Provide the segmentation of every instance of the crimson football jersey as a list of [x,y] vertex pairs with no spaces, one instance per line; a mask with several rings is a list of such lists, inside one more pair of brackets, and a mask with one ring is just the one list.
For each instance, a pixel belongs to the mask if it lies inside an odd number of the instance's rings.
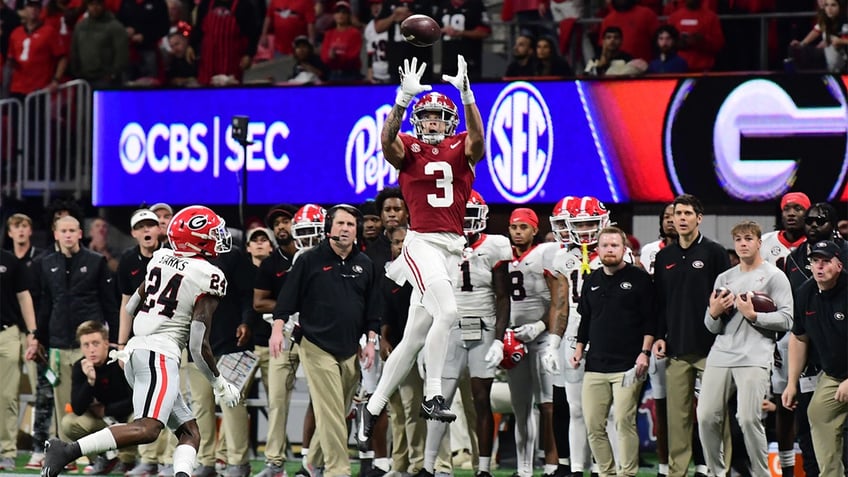
[[410,229],[419,233],[448,232],[462,235],[466,204],[471,192],[474,179],[474,170],[465,154],[466,131],[452,136],[445,137],[438,145],[428,144],[411,135],[404,133],[398,135],[404,144],[405,154],[399,172],[398,181],[409,211],[410,221]]

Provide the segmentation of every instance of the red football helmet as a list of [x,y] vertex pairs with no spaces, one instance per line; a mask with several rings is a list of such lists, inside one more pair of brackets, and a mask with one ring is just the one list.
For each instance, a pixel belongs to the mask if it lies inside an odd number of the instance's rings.
[[171,246],[175,253],[179,255],[190,256],[198,254],[212,257],[231,251],[232,239],[224,220],[208,207],[195,205],[182,209],[173,216],[168,226],[167,233]]
[[325,236],[324,232],[326,213],[325,209],[315,204],[306,204],[297,211],[292,220],[292,235],[297,249],[308,248],[318,244]]
[[[446,96],[442,94],[434,92],[429,92],[418,100],[413,107],[412,114],[410,120],[413,126],[416,137],[422,141],[431,144],[439,144],[445,137],[454,135],[459,122],[458,115],[458,109],[452,100]],[[435,120],[445,123],[445,129],[443,133],[439,132],[433,132],[425,130],[423,122],[428,119],[427,115],[434,112],[439,115]]]
[[469,234],[485,231],[489,209],[482,196],[477,191],[472,190],[466,205],[466,209],[464,221],[464,233]]
[[562,244],[567,244],[571,241],[568,231],[567,217],[568,218],[567,204],[576,198],[572,196],[564,196],[555,206],[549,219],[550,221],[552,234],[553,234],[556,241]]
[[512,369],[523,359],[527,352],[527,348],[525,344],[515,337],[514,329],[507,329],[504,335],[503,342],[503,359],[500,364],[501,367],[505,369]]
[[572,197],[564,203],[564,207],[567,214],[565,221],[567,225],[571,242],[577,244],[583,244],[592,245],[597,243],[600,230],[609,225],[610,221],[609,213],[604,204],[594,197],[588,196],[581,197],[583,198]]

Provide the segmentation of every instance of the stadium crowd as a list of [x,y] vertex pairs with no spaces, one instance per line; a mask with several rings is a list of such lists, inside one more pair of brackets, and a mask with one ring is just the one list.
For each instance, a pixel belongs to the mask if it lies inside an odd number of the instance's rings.
[[[84,79],[95,87],[232,85],[244,83],[308,84],[338,82],[395,83],[401,60],[414,54],[426,61],[430,69],[452,74],[456,69],[455,56],[462,53],[467,60],[471,79],[483,77],[484,44],[499,26],[498,42],[513,42],[509,67],[497,72],[485,70],[486,78],[519,77],[569,77],[575,75],[608,75],[759,70],[760,38],[766,38],[771,70],[845,71],[847,22],[844,5],[837,0],[795,2],[784,0],[616,0],[588,2],[581,0],[506,0],[502,3],[479,0],[351,0],[196,0],[10,0],[0,3],[0,62],[4,63],[3,94],[18,97],[74,79]],[[416,48],[403,41],[399,24],[411,14],[425,14],[437,19],[443,30],[434,64],[434,48]],[[767,34],[761,36],[759,20],[751,15],[770,12],[795,15],[766,21]]]

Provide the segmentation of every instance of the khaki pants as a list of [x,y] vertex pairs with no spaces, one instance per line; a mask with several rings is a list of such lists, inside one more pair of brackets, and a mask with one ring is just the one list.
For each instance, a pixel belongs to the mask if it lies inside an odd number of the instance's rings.
[[390,396],[388,404],[391,431],[392,435],[392,469],[399,472],[407,472],[414,475],[422,469],[424,457],[424,444],[426,436],[426,422],[419,415],[421,403],[423,399],[423,381],[418,372],[417,367],[413,367],[394,393]]
[[19,385],[21,373],[21,332],[17,326],[11,326],[0,332],[0,382],[5,384],[0,391],[0,428],[0,452],[3,458],[16,458],[17,452],[18,419],[19,409]]
[[[79,416],[72,412],[65,414],[62,418],[60,427],[62,431],[70,440],[75,441],[81,438],[108,427],[107,423],[101,418],[97,417],[89,412]],[[119,460],[124,463],[134,463],[136,454],[136,446],[130,446],[119,450],[118,453]],[[127,417],[132,420],[132,415]]]
[[170,429],[165,427],[160,433],[157,439],[153,443],[139,445],[138,448],[141,462],[147,464],[158,464],[173,465],[173,452],[178,444],[176,437]]
[[[248,463],[249,439],[249,421],[247,409],[243,401],[238,405],[232,408],[222,405],[222,420],[220,434],[217,430],[214,396],[211,384],[203,374],[199,371],[194,363],[190,363],[186,368],[191,392],[191,408],[196,418],[199,430],[202,437],[198,451],[197,460],[204,466],[214,466],[216,455],[216,443],[221,447],[224,459],[229,465],[240,465]],[[219,443],[216,436],[225,440],[226,444]]]
[[[358,360],[356,355],[343,359],[336,358],[321,349],[304,337],[300,344],[300,359],[304,367],[316,421],[316,432],[323,454],[325,469],[323,474],[327,477],[351,476],[347,451],[348,447],[348,431],[346,423],[346,417],[360,378],[360,370]],[[314,463],[311,449],[308,458],[310,464]]]
[[638,383],[625,388],[621,384],[625,372],[609,373],[585,372],[582,391],[583,412],[588,432],[588,441],[593,455],[599,467],[599,474],[606,477],[616,475],[616,464],[611,443],[607,431],[607,422],[611,406],[613,409],[614,423],[618,440],[617,446],[620,460],[621,474],[625,476],[636,476],[639,468],[639,440],[636,424],[636,415],[642,383]]
[[[54,353],[58,352],[59,358],[58,362],[59,374],[59,381],[54,387],[54,404],[57,422],[61,422],[61,420],[66,414],[66,406],[70,405],[72,382],[72,369],[75,362],[83,357],[82,352],[77,348],[72,349],[51,349],[47,352],[51,367],[54,367],[53,359]],[[61,425],[57,425],[58,429],[59,438],[66,441],[70,439],[65,435]]]
[[843,443],[842,429],[848,414],[848,404],[836,401],[834,396],[841,381],[821,373],[807,412],[811,430],[811,434],[815,453],[821,477],[842,477],[845,473],[842,459]]
[[277,358],[271,358],[268,347],[256,346],[254,351],[259,357],[259,366],[262,376],[262,382],[268,397],[268,431],[265,449],[265,461],[281,467],[286,460],[287,436],[286,432],[288,414],[290,407],[292,392],[295,384],[296,372],[300,362],[297,344],[292,349],[283,351]]

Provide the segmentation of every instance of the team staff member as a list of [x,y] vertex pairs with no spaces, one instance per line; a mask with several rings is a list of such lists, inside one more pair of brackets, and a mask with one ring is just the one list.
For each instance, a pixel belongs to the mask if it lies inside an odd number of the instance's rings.
[[[704,327],[703,318],[716,277],[730,267],[728,255],[724,247],[702,235],[698,229],[703,217],[703,206],[695,196],[684,194],[674,199],[674,223],[678,236],[678,242],[665,247],[657,254],[654,269],[654,279],[658,311],[658,330],[653,348],[657,358],[669,357],[666,374],[669,456],[669,477],[683,477],[686,473],[693,453],[692,442],[694,415],[695,378],[704,371],[707,355],[716,337]],[[728,427],[725,437],[725,449],[730,448]]]
[[813,280],[809,280],[795,292],[795,319],[789,349],[789,380],[782,397],[783,406],[793,409],[798,405],[796,399],[799,380],[807,360],[809,347],[813,349],[823,372],[818,375],[814,393],[807,412],[810,425],[813,443],[821,477],[840,477],[844,475],[842,440],[842,428],[848,413],[848,350],[845,345],[845,338],[848,332],[845,318],[848,314],[848,274],[843,268],[841,248],[832,241],[823,241],[812,245],[809,255],[812,265]]
[[[306,375],[316,420],[316,433],[323,451],[326,477],[351,476],[347,450],[347,436],[346,417],[354,394],[359,383],[358,353],[368,369],[373,362],[375,345],[378,339],[380,306],[377,275],[372,261],[355,246],[360,212],[355,207],[344,204],[334,207],[327,212],[325,231],[328,235],[319,245],[300,255],[289,273],[281,291],[275,316],[283,319],[275,319],[269,345],[273,354],[282,348],[284,321],[292,314],[298,312],[302,336],[299,353]],[[359,340],[363,333],[368,334],[366,348],[359,350]]]
[[614,421],[619,441],[617,445],[622,476],[636,476],[639,468],[639,439],[636,426],[636,412],[642,386],[641,380],[624,387],[622,382],[626,372],[634,367],[637,377],[643,377],[648,369],[656,321],[654,310],[654,294],[650,276],[644,270],[624,261],[626,234],[618,227],[608,227],[600,230],[597,250],[603,265],[585,280],[578,309],[582,319],[578,330],[576,348],[570,364],[576,368],[580,365],[586,345],[592,346],[586,356],[582,395],[583,411],[587,427],[589,444],[602,476],[616,475],[616,464],[606,429],[610,406],[614,408]]

